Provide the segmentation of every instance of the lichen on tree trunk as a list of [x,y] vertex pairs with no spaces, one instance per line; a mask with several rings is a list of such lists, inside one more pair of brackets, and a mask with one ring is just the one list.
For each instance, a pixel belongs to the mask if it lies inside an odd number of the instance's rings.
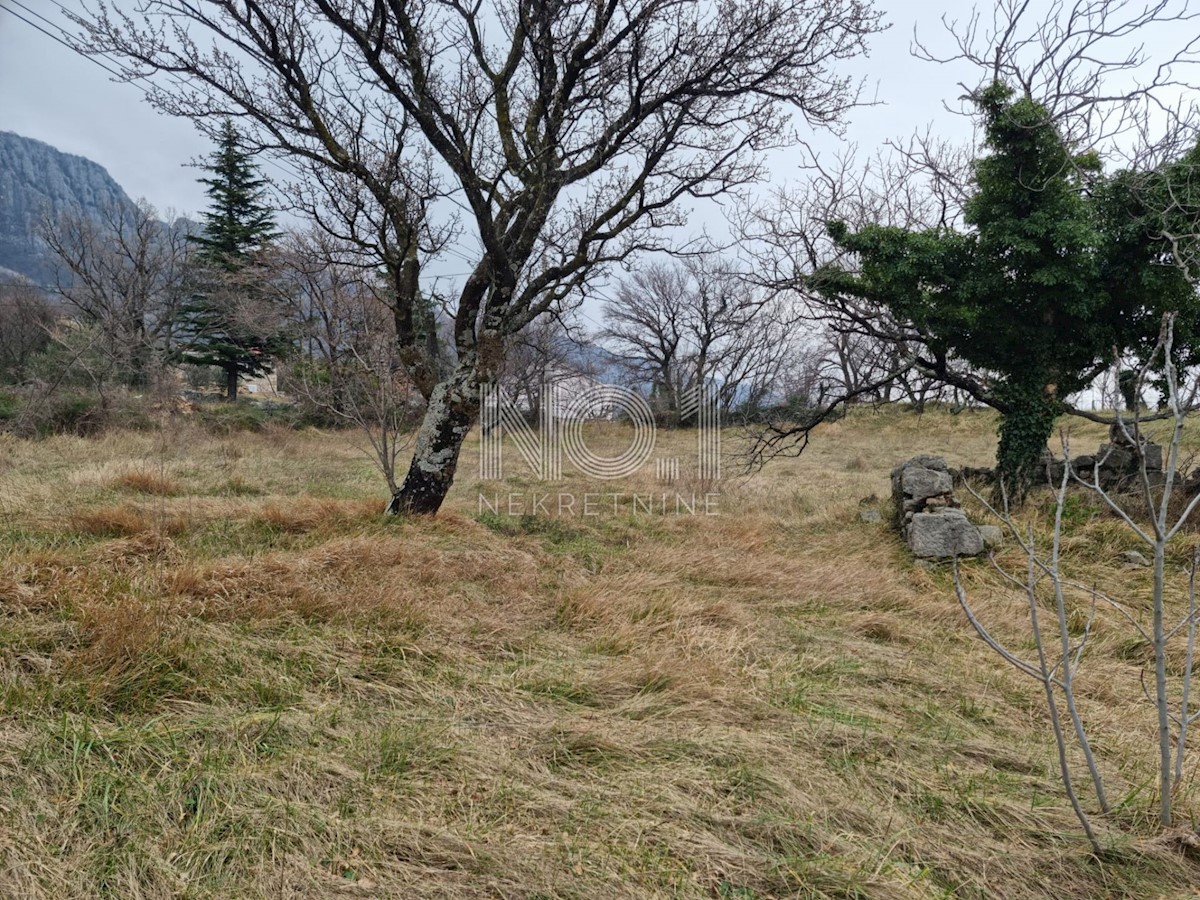
[[414,453],[405,479],[393,496],[388,508],[390,515],[411,514],[431,515],[439,510],[452,485],[463,443],[479,414],[478,378],[473,366],[461,366],[451,378],[437,385],[430,395],[426,412],[417,436]]

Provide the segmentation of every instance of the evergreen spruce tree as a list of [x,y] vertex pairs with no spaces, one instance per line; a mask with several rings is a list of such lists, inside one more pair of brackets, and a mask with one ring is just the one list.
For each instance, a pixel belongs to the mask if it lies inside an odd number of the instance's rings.
[[226,399],[236,401],[239,377],[257,377],[271,371],[272,356],[284,349],[282,339],[261,286],[260,255],[276,236],[272,211],[265,201],[266,186],[232,123],[227,120],[208,167],[210,177],[200,179],[210,200],[202,232],[190,238],[198,249],[191,296],[180,312],[182,347],[181,362],[219,368],[225,373]]

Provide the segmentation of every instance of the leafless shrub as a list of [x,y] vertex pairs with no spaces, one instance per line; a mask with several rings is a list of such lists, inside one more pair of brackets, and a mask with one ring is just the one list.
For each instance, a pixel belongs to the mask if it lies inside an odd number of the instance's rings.
[[[992,509],[1016,540],[1027,561],[1024,579],[996,568],[1028,597],[1031,637],[1037,660],[1030,662],[992,635],[971,606],[956,562],[954,571],[956,592],[967,619],[982,639],[1015,668],[1039,681],[1044,688],[1065,790],[1089,839],[1098,852],[1101,848],[1071,776],[1066,735],[1069,727],[1083,753],[1101,812],[1109,809],[1098,764],[1075,701],[1074,680],[1082,662],[1098,606],[1107,607],[1152,650],[1153,688],[1142,688],[1157,714],[1158,818],[1164,828],[1173,824],[1173,803],[1183,782],[1189,728],[1200,716],[1191,693],[1197,626],[1196,576],[1200,561],[1200,551],[1194,554],[1188,572],[1185,615],[1172,621],[1174,601],[1166,564],[1167,550],[1199,503],[1200,493],[1193,495],[1179,513],[1176,493],[1180,488],[1180,466],[1184,424],[1189,409],[1181,402],[1181,389],[1172,354],[1174,315],[1167,315],[1156,351],[1139,372],[1139,388],[1159,356],[1167,382],[1166,404],[1170,412],[1170,430],[1162,472],[1147,463],[1147,443],[1137,411],[1130,422],[1118,415],[1118,429],[1138,457],[1139,502],[1150,515],[1138,521],[1100,481],[1103,456],[1096,457],[1090,475],[1073,467],[1068,440],[1064,439],[1065,464],[1056,497],[1054,526],[1048,549],[1038,545],[1031,528],[1023,532],[1005,510]],[[1136,606],[1062,576],[1064,509],[1072,480],[1098,496],[1152,554],[1152,589],[1148,623]],[[1183,662],[1173,680],[1168,677],[1168,660],[1179,642],[1184,643]],[[1041,620],[1041,609],[1048,593],[1053,611],[1053,631],[1048,632]],[[1082,614],[1083,629],[1075,628]]]
[[396,465],[401,452],[411,444],[410,436],[422,409],[421,398],[401,362],[392,312],[380,298],[380,285],[371,272],[362,269],[347,258],[345,246],[317,232],[292,236],[276,256],[273,265],[284,298],[290,302],[298,352],[284,370],[284,388],[324,421],[355,428],[367,439],[372,459],[384,475],[391,493],[397,492]]
[[54,313],[44,293],[32,284],[16,280],[0,282],[0,382],[19,383],[27,376],[29,362],[38,353],[44,350],[49,343],[54,320]]

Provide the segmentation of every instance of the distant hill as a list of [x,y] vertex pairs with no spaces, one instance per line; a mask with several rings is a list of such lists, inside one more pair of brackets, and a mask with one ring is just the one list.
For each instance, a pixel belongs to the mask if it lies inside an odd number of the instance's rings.
[[130,198],[102,166],[86,158],[61,152],[49,144],[0,130],[0,269],[12,270],[40,284],[48,284],[53,278],[53,270],[36,237],[36,228],[41,218],[48,213],[55,216],[70,212],[96,213],[115,204],[132,204]]
[[568,357],[571,364],[581,371],[586,372],[602,384],[620,384],[629,380],[629,373],[619,357],[603,347],[593,343],[573,344]]

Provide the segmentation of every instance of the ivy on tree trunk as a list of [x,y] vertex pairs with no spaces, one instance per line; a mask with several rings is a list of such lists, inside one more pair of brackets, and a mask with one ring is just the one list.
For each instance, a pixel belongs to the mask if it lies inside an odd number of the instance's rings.
[[1056,420],[1063,410],[1062,403],[1045,380],[1034,379],[1008,382],[996,388],[997,396],[1010,410],[1000,419],[997,455],[997,493],[1011,504],[1019,505],[1023,503],[1030,487],[1039,481],[1045,482],[1044,456]]

